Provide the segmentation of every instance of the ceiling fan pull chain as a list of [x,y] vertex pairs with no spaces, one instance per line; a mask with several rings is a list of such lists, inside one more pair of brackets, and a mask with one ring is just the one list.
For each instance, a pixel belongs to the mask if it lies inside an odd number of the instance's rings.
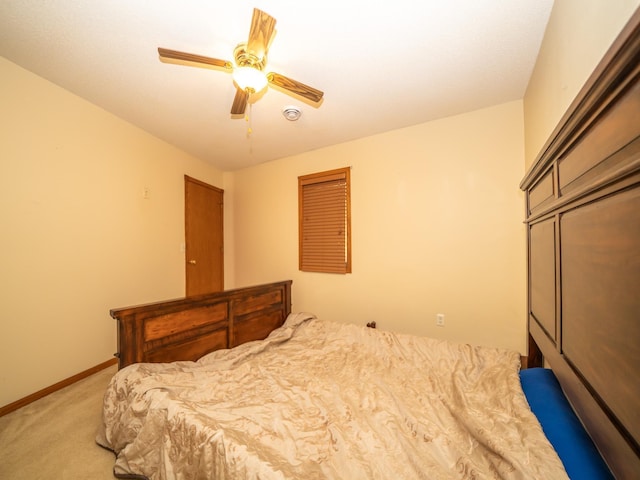
[[[247,129],[247,138],[250,138],[253,132],[252,125],[252,104],[253,103],[249,102],[249,107],[248,112],[245,116],[245,120],[248,124]],[[249,92],[247,94],[248,96],[249,101],[250,99],[251,93]]]
[[245,120],[247,123],[247,132],[246,136],[249,141],[249,153],[252,154],[253,152],[253,148],[252,135],[253,131],[252,124],[252,103],[249,101],[252,93],[248,88],[247,91],[247,103],[249,104],[248,113],[245,113]]

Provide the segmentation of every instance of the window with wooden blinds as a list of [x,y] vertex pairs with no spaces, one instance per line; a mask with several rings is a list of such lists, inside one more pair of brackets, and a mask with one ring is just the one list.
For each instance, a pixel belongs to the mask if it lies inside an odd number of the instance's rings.
[[299,207],[299,267],[301,271],[330,273],[351,273],[350,202],[350,168],[342,168],[298,177]]

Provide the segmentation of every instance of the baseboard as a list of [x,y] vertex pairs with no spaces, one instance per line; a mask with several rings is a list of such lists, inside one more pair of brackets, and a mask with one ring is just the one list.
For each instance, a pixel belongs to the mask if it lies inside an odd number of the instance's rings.
[[94,374],[117,363],[117,359],[114,358],[93,367],[70,377],[50,386],[7,405],[0,407],[0,417],[5,415],[27,405],[48,395],[54,392],[62,389],[70,385]]

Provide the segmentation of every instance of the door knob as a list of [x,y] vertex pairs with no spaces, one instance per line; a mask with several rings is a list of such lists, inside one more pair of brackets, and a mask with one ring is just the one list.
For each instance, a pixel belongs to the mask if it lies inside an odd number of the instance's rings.
[[189,259],[188,263],[194,265],[196,264],[196,260],[192,260],[194,259],[190,260]]

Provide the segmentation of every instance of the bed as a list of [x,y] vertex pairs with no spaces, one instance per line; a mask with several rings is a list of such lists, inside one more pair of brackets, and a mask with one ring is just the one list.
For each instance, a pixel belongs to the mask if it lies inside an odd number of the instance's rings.
[[464,345],[321,320],[310,314],[290,314],[284,324],[262,341],[247,342],[232,349],[215,351],[196,361],[131,364],[115,376],[105,397],[105,426],[101,443],[119,452],[114,472],[123,479],[133,474],[151,478],[281,479],[466,478],[565,478],[563,467],[527,404],[519,382],[520,355],[516,352]]
[[107,389],[98,443],[116,453],[115,475],[120,478],[172,479],[177,478],[255,479],[314,478],[507,478],[576,479],[637,478],[640,471],[640,383],[638,378],[640,327],[640,86],[640,13],[636,13],[584,86],[519,186],[525,191],[528,258],[528,355],[522,359],[516,352],[403,335],[355,325],[338,324],[305,313],[291,313],[291,280],[111,311],[118,324],[119,371]]

